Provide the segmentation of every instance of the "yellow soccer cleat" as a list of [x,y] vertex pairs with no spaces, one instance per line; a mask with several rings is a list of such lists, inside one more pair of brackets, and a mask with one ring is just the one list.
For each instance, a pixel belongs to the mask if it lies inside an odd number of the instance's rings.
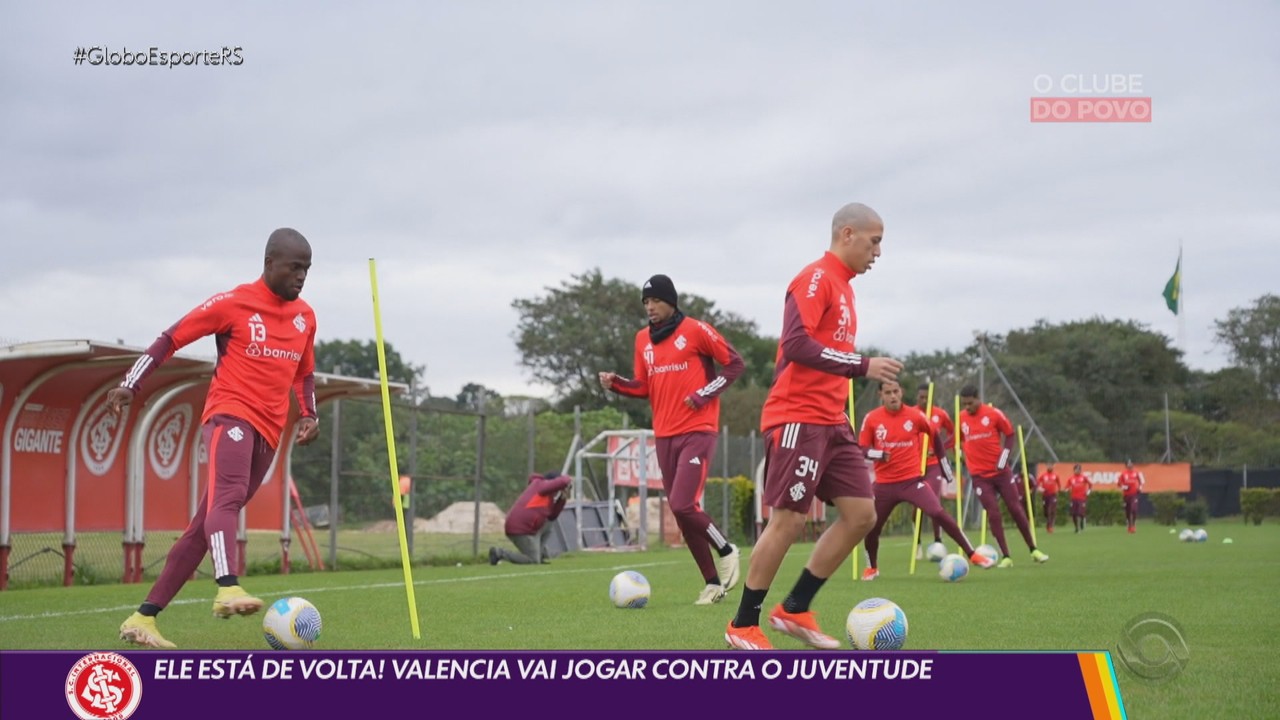
[[163,637],[158,630],[155,617],[147,616],[134,612],[120,627],[119,635],[120,639],[138,646],[162,649],[171,649],[177,646]]
[[239,585],[224,587],[219,587],[217,595],[213,604],[213,617],[221,619],[227,619],[235,615],[251,615],[262,609],[264,603],[261,599],[251,596]]

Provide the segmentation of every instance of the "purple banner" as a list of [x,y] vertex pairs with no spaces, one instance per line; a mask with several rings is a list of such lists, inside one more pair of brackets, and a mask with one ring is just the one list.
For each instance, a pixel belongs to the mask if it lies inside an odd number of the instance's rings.
[[556,714],[565,717],[651,718],[686,705],[691,711],[714,705],[717,716],[798,714],[844,709],[851,714],[894,713],[893,717],[921,717],[928,713],[952,713],[965,709],[986,718],[1080,719],[1093,717],[1077,653],[980,653],[771,651],[767,652],[627,651],[410,652],[0,651],[0,717],[9,720],[79,718],[222,720],[287,713],[289,717],[367,717],[374,707],[380,712],[453,710],[484,713]]

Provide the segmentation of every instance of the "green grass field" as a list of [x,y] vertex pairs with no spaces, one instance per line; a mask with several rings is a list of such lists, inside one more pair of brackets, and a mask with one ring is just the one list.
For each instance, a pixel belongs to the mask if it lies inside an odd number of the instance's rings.
[[[1277,600],[1280,595],[1280,525],[1245,526],[1236,521],[1209,525],[1210,540],[1202,544],[1182,544],[1165,528],[1146,523],[1135,536],[1113,527],[1090,528],[1085,534],[1040,535],[1041,545],[1053,558],[1041,567],[1016,550],[1014,569],[973,570],[960,584],[942,583],[932,563],[919,561],[915,576],[908,575],[908,540],[888,537],[882,542],[881,578],[871,583],[854,582],[847,562],[817,597],[814,606],[829,633],[842,636],[843,617],[856,602],[874,596],[890,598],[904,609],[910,622],[909,649],[974,650],[1115,650],[1131,620],[1150,611],[1172,616],[1181,625],[1190,656],[1183,673],[1164,681],[1143,680],[1116,662],[1123,697],[1131,718],[1266,718],[1280,715]],[[422,639],[412,639],[402,570],[387,570],[249,577],[243,584],[268,600],[293,593],[317,604],[324,618],[323,648],[338,649],[722,649],[722,630],[736,609],[741,590],[735,589],[724,603],[707,608],[691,605],[703,583],[686,551],[662,549],[641,553],[576,553],[539,567],[465,564],[461,567],[417,567],[413,572]],[[25,589],[0,593],[0,649],[117,649],[116,628],[144,596],[147,585],[106,585],[87,587]],[[209,616],[214,583],[203,579],[189,584],[160,619],[161,629],[182,649],[265,649],[257,618],[216,621]],[[608,580],[621,569],[637,569],[649,578],[654,594],[645,610],[616,610],[607,599]],[[805,562],[809,545],[794,547],[766,603],[766,610],[782,598]],[[799,649],[800,643],[768,631],[778,649]]]

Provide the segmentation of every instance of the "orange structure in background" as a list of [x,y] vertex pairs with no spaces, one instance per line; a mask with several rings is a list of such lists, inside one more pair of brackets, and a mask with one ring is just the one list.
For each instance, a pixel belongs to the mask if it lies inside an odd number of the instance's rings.
[[[1191,467],[1190,463],[1148,464],[1135,464],[1133,468],[1144,476],[1145,482],[1142,493],[1171,492],[1186,493],[1191,491]],[[1096,489],[1115,491],[1117,478],[1125,469],[1124,463],[1080,463],[1083,473],[1089,477]],[[1055,471],[1061,476],[1065,477],[1076,463],[1069,461],[1061,461],[1055,464]],[[1045,464],[1041,463],[1036,466],[1035,474],[1037,477],[1044,472]]]
[[[122,531],[122,581],[140,582],[146,532],[183,530],[195,511],[206,459],[201,437],[200,418],[214,362],[177,355],[165,363],[119,417],[106,410],[106,392],[117,385],[143,349],[86,340],[32,342],[0,347],[0,418],[4,419],[0,449],[0,591],[6,588],[14,534],[59,532],[63,534],[64,586],[72,583],[77,532]],[[288,547],[291,535],[288,477],[296,409],[292,410],[278,456],[256,497],[243,510],[239,540],[243,547],[246,529],[281,531],[282,568],[288,568]],[[316,373],[317,404],[341,397],[378,395],[378,381]]]

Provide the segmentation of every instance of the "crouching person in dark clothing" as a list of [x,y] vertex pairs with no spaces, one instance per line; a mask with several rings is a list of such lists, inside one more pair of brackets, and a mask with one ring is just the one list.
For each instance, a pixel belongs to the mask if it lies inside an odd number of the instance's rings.
[[505,522],[505,533],[518,550],[512,551],[496,547],[489,548],[489,563],[494,566],[503,560],[517,564],[537,564],[549,562],[553,554],[547,543],[557,519],[567,500],[566,490],[573,480],[555,471],[529,477],[527,486],[508,513]]

